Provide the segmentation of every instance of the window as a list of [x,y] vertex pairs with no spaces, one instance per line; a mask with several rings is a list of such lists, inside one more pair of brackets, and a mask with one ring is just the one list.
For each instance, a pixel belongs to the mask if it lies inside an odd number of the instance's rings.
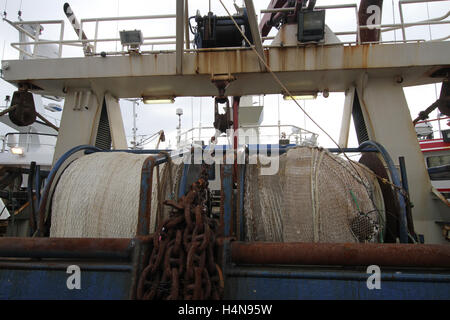
[[443,155],[439,156],[431,156],[426,158],[428,168],[437,167],[439,166],[450,165],[450,155]]

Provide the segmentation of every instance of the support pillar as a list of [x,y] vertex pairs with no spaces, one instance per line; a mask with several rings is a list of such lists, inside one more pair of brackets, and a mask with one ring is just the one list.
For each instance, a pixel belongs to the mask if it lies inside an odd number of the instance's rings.
[[396,83],[394,79],[380,78],[365,78],[357,86],[357,92],[369,138],[382,144],[387,150],[398,168],[400,155],[405,157],[411,200],[414,206],[412,211],[416,233],[425,235],[425,243],[445,243],[440,227],[434,222],[439,221],[447,221],[450,217],[448,209],[442,202],[434,198],[431,191],[431,184],[420,147],[418,141],[402,86]]
[[99,124],[101,120],[102,110],[107,113],[107,118],[111,140],[111,147],[114,149],[127,149],[127,145],[121,112],[118,100],[108,93],[95,94],[91,89],[75,90],[69,90],[66,95],[57,142],[53,159],[54,164],[65,152],[78,145],[91,145],[95,146],[97,139]]
[[351,120],[353,104],[355,96],[355,89],[354,85],[346,91],[345,95],[345,99],[342,119],[341,124],[340,135],[338,144],[342,148],[348,148],[348,142]]

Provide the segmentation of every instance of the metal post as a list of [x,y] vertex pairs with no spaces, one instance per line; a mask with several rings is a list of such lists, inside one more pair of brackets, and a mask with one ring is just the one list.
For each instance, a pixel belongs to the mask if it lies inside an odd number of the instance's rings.
[[239,143],[238,139],[239,119],[239,107],[240,97],[233,97],[233,148],[235,153],[234,164],[234,182],[237,182],[237,157],[238,143]]
[[133,100],[133,130],[132,128],[133,134],[133,149],[137,149],[137,145],[136,130],[137,132],[136,124],[136,120],[137,116],[136,111],[136,105],[137,101],[135,100]]
[[[260,57],[264,59],[265,58],[262,43],[261,36],[259,32],[259,29],[257,21],[256,13],[253,2],[252,0],[244,0],[247,11],[250,28],[252,34],[253,42],[254,45],[256,50],[260,56]],[[260,60],[259,64],[260,63],[261,70],[265,71],[265,69],[266,69],[264,65]]]
[[348,140],[350,128],[351,119],[354,100],[355,98],[355,90],[356,90],[354,86],[352,86],[346,91],[345,96],[344,108],[342,117],[340,133],[339,142],[339,146],[342,148],[346,148],[348,145]]
[[184,0],[177,0],[176,11],[176,73],[181,75],[182,71],[182,63],[184,47]]
[[221,219],[220,223],[221,227],[221,231],[225,237],[234,236],[235,234],[235,219],[233,207],[233,173],[232,166],[224,163],[221,167]]
[[[99,21],[97,20],[95,24],[95,28],[94,43],[94,49],[93,51],[94,55],[97,51],[97,45],[98,33]],[[117,46],[117,41],[116,44]]]
[[58,58],[61,58],[62,56],[63,45],[62,42],[64,39],[64,21],[61,21],[60,38],[58,54]]
[[407,196],[405,200],[408,200],[406,201],[407,219],[407,226],[408,230],[412,237],[414,237],[415,241],[419,240],[416,233],[415,234],[414,226],[414,222],[412,216],[412,207],[413,207],[410,201],[409,188],[406,168],[405,159],[402,155],[399,158],[399,163],[400,171],[402,182],[402,186],[405,191]]
[[190,42],[189,25],[188,27],[189,21],[189,15],[188,4],[188,0],[185,0],[185,5],[184,3],[185,9],[185,18],[184,16],[185,22],[185,27],[184,25],[185,31],[185,35],[186,49],[190,50]]
[[39,36],[40,25],[38,22],[35,26],[36,30],[35,28],[35,39],[34,37],[35,43],[34,45],[32,57],[34,58],[36,56],[36,52],[38,47],[39,38],[40,34]]

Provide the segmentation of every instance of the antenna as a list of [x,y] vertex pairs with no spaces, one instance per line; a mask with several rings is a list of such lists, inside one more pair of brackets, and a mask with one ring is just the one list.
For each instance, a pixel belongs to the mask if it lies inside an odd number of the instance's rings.
[[22,9],[21,11],[22,7],[22,0],[20,2],[18,13],[18,20],[21,20],[22,14]]
[[3,18],[6,19],[7,18],[7,14],[6,9],[7,11],[7,6],[8,0],[6,0],[5,3],[3,14]]
[[177,144],[180,144],[181,138],[181,117],[183,114],[183,109],[181,108],[177,108],[176,110],[176,114],[179,118],[177,129]]
[[4,56],[6,43],[6,42],[5,38],[3,42],[2,57],[2,62],[4,60]]

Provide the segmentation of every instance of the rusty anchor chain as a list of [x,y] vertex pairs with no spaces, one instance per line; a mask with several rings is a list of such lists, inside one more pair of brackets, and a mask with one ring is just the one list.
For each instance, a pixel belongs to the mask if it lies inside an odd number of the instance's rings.
[[203,165],[199,179],[191,185],[189,192],[177,201],[171,200],[165,200],[163,204],[172,207],[170,217],[161,223],[154,235],[154,246],[151,252],[147,266],[142,270],[137,289],[137,299],[148,300],[156,299],[169,300],[181,299],[188,300],[221,299],[223,291],[223,282],[221,281],[220,270],[215,262],[214,248],[218,227],[216,221],[208,217],[208,208],[207,203],[209,195],[208,184],[208,165]]

